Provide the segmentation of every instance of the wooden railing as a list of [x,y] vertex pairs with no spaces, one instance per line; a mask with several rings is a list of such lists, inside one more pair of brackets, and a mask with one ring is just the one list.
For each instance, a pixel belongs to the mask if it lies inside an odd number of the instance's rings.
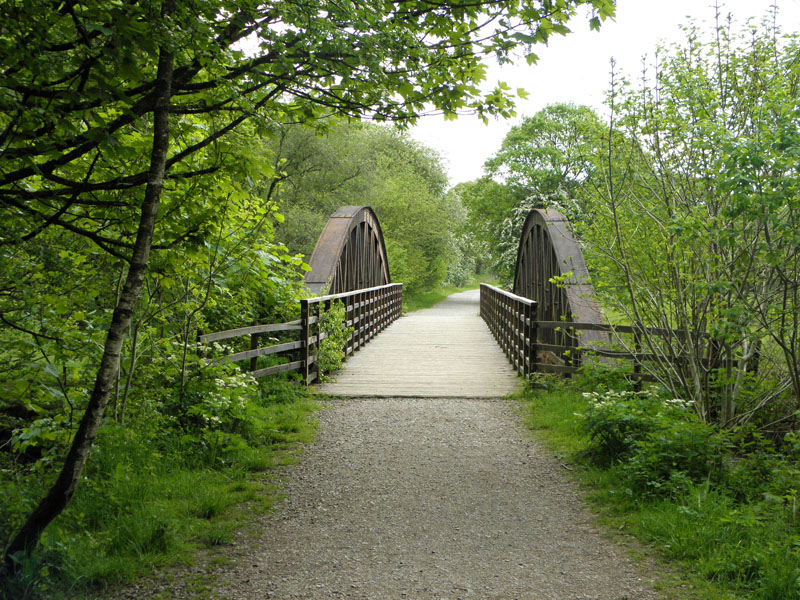
[[514,294],[487,284],[481,284],[480,293],[480,314],[488,326],[491,332],[511,363],[519,374],[526,377],[536,371],[537,341],[537,302]]
[[[345,318],[342,328],[353,328],[343,348],[346,357],[351,355],[401,315],[402,301],[402,284],[390,284],[381,286],[332,295],[304,299],[300,301],[301,318],[287,323],[256,325],[219,332],[198,335],[198,343],[205,344],[249,336],[249,350],[238,352],[213,360],[210,364],[250,360],[249,369],[252,376],[261,377],[287,371],[299,371],[306,385],[320,378],[318,363],[320,344],[328,335],[320,329],[322,315],[336,303],[344,305]],[[260,340],[266,333],[297,332],[298,339],[268,346],[260,346]],[[288,358],[288,362],[258,369],[258,357],[276,355]]]
[[[653,380],[652,376],[642,371],[643,364],[648,361],[666,362],[676,367],[686,366],[689,359],[684,353],[675,351],[673,344],[663,353],[644,352],[645,338],[670,338],[686,340],[682,331],[650,327],[644,328],[622,325],[557,321],[538,321],[536,302],[489,285],[481,284],[480,313],[498,343],[518,373],[524,376],[534,372],[562,373],[567,376],[578,371],[583,363],[584,355],[593,355],[608,363],[612,360],[632,361],[633,372],[629,375],[634,381]],[[708,369],[715,368],[732,369],[732,361],[718,356],[706,356],[698,360]],[[594,340],[581,346],[581,331],[603,332],[608,334],[608,342]],[[552,339],[555,343],[543,343],[536,339],[541,330],[553,332]],[[712,342],[707,334],[702,335],[708,339],[709,350]],[[621,336],[629,336],[624,344]],[[614,344],[625,349],[614,349]]]
[[[557,343],[549,344],[538,344],[538,350],[542,353],[549,353],[553,360],[545,363],[537,362],[537,370],[541,372],[560,373],[567,375],[574,373],[581,367],[584,354],[599,356],[603,359],[631,360],[633,364],[633,378],[638,380],[649,378],[642,371],[642,361],[654,358],[650,355],[642,353],[642,330],[631,326],[559,321],[538,321],[538,329],[553,331],[554,335],[550,336]],[[591,345],[581,345],[580,336],[582,331],[597,331],[609,334],[608,341],[601,344],[596,342]],[[614,337],[620,340],[619,334],[632,334],[633,340],[634,352],[615,350],[609,347]],[[650,328],[647,333],[659,335],[667,335],[669,331]]]
[[302,337],[308,342],[304,345],[301,371],[304,381],[309,383],[319,378],[319,371],[316,359],[320,342],[324,339],[324,334],[319,328],[321,311],[330,309],[333,303],[340,302],[344,305],[346,317],[343,327],[353,329],[343,348],[346,357],[351,355],[401,315],[403,283],[385,285],[332,295],[317,297],[301,300],[301,320],[304,326]]
[[[624,360],[632,362],[633,371],[630,377],[635,380],[656,380],[651,375],[642,372],[643,362],[667,363],[678,368],[687,366],[690,359],[684,346],[687,342],[687,337],[684,331],[664,328],[574,322],[538,321],[538,329],[558,330],[561,334],[562,344],[538,344],[539,352],[551,352],[553,356],[562,359],[565,364],[538,364],[538,371],[572,373],[580,369],[584,354],[594,355],[606,360]],[[709,334],[703,333],[697,337],[705,342],[706,354],[694,359],[706,369],[732,369],[735,361],[731,358],[730,348],[724,343],[718,344],[717,352],[713,352],[715,343]],[[596,343],[580,345],[580,331],[593,331],[608,332],[608,344],[599,345]],[[644,352],[645,340],[649,340],[649,344],[658,346],[658,338],[673,340],[655,351]],[[623,341],[622,335],[628,336],[627,341]],[[681,344],[675,344],[674,340],[679,340]]]

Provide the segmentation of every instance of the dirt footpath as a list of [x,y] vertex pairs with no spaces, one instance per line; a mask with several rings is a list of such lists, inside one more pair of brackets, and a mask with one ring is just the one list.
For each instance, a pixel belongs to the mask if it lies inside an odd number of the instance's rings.
[[494,400],[418,399],[372,399],[329,402],[321,413],[320,439],[305,452],[302,463],[289,469],[285,504],[263,522],[263,531],[236,564],[217,574],[218,596],[231,599],[417,599],[646,600],[660,598],[622,550],[592,526],[573,485],[565,479],[563,466],[542,452],[523,427],[512,403]]

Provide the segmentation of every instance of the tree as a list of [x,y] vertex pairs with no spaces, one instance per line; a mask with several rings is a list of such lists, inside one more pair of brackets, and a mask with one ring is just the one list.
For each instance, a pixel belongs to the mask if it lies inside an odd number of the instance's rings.
[[467,207],[472,228],[487,246],[491,268],[499,277],[510,281],[513,275],[520,230],[530,209],[551,206],[556,208],[573,220],[586,218],[585,209],[579,199],[581,186],[587,185],[598,169],[598,150],[602,143],[604,127],[592,108],[567,104],[551,104],[512,128],[503,140],[500,150],[486,161],[484,168],[486,176],[460,189],[461,199]]
[[474,181],[459,184],[454,188],[454,192],[466,209],[469,227],[478,245],[476,249],[476,267],[480,269],[487,268],[501,279],[509,280],[513,276],[505,258],[507,249],[506,240],[502,235],[503,225],[508,216],[518,204],[524,200],[517,195],[512,188],[486,177]]
[[546,197],[555,197],[560,194],[572,199],[577,188],[590,177],[595,169],[595,151],[601,138],[603,127],[601,121],[590,107],[559,103],[549,105],[510,130],[497,153],[486,161],[485,168],[489,176],[501,180],[524,197],[535,195]]
[[645,350],[658,359],[647,367],[675,396],[690,399],[702,419],[728,428],[754,419],[767,426],[788,422],[799,405],[800,389],[795,386],[799,335],[797,316],[798,277],[796,126],[800,65],[797,36],[781,36],[776,26],[776,7],[760,28],[752,27],[741,33],[734,33],[731,20],[721,20],[706,41],[694,25],[687,26],[685,42],[659,51],[653,71],[644,71],[639,89],[614,81],[610,97],[612,120],[607,144],[606,165],[597,185],[583,188],[593,219],[581,227],[594,277],[616,292],[604,296],[637,327],[656,327],[673,332],[668,336],[643,334]]
[[445,194],[446,175],[436,154],[395,129],[368,123],[350,123],[340,120],[330,122],[323,134],[295,125],[283,127],[275,140],[275,162],[280,165],[280,186],[276,194],[278,204],[288,219],[276,231],[290,249],[310,255],[327,219],[340,205],[365,204],[373,208],[381,222],[393,279],[404,283],[407,294],[431,288],[443,282],[452,249],[457,221],[440,217],[451,212],[452,199]]
[[[5,551],[4,565],[14,568],[13,555],[32,551],[45,528],[72,497],[97,432],[119,367],[120,351],[144,280],[151,250],[171,249],[203,229],[190,204],[176,205],[189,179],[221,173],[232,162],[225,152],[225,136],[248,120],[263,133],[275,122],[309,122],[323,112],[411,122],[428,107],[450,114],[469,107],[482,115],[509,115],[513,104],[501,89],[483,99],[475,85],[484,77],[483,57],[491,55],[507,61],[514,47],[546,41],[550,34],[568,32],[565,23],[581,3],[595,8],[592,27],[614,12],[612,0],[519,1],[460,3],[332,3],[313,1],[258,4],[249,0],[142,3],[96,0],[57,2],[33,0],[23,3],[6,3],[0,8],[2,63],[0,134],[0,219],[7,225],[0,240],[4,248],[29,243],[53,227],[84,238],[126,264],[100,358],[88,405],[59,478]],[[3,321],[25,335],[40,335],[9,315]],[[249,42],[256,47],[251,55],[241,48]]]

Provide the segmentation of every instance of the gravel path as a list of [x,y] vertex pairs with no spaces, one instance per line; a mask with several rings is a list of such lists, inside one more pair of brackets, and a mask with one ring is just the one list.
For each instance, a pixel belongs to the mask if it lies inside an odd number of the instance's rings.
[[592,526],[574,486],[565,479],[562,465],[544,453],[528,435],[512,403],[495,400],[415,399],[369,399],[328,402],[320,415],[321,425],[318,441],[307,449],[300,464],[290,468],[284,505],[263,521],[263,531],[235,564],[217,576],[219,597],[234,599],[426,599],[647,600],[659,598],[622,550]]

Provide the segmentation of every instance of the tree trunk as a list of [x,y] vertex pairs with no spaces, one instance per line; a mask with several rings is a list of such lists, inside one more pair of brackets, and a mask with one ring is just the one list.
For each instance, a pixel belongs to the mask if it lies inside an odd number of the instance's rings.
[[[121,349],[146,272],[163,184],[169,141],[169,104],[172,90],[173,70],[173,53],[162,46],[160,50],[154,97],[153,124],[153,140],[148,178],[141,207],[140,219],[127,277],[113,313],[105,341],[104,350],[88,405],[59,476],[47,494],[31,514],[5,551],[3,567],[13,572],[18,564],[12,557],[21,553],[29,555],[37,545],[44,530],[65,508],[73,496],[95,439],[119,370]],[[175,0],[164,0],[162,15],[173,13]]]

